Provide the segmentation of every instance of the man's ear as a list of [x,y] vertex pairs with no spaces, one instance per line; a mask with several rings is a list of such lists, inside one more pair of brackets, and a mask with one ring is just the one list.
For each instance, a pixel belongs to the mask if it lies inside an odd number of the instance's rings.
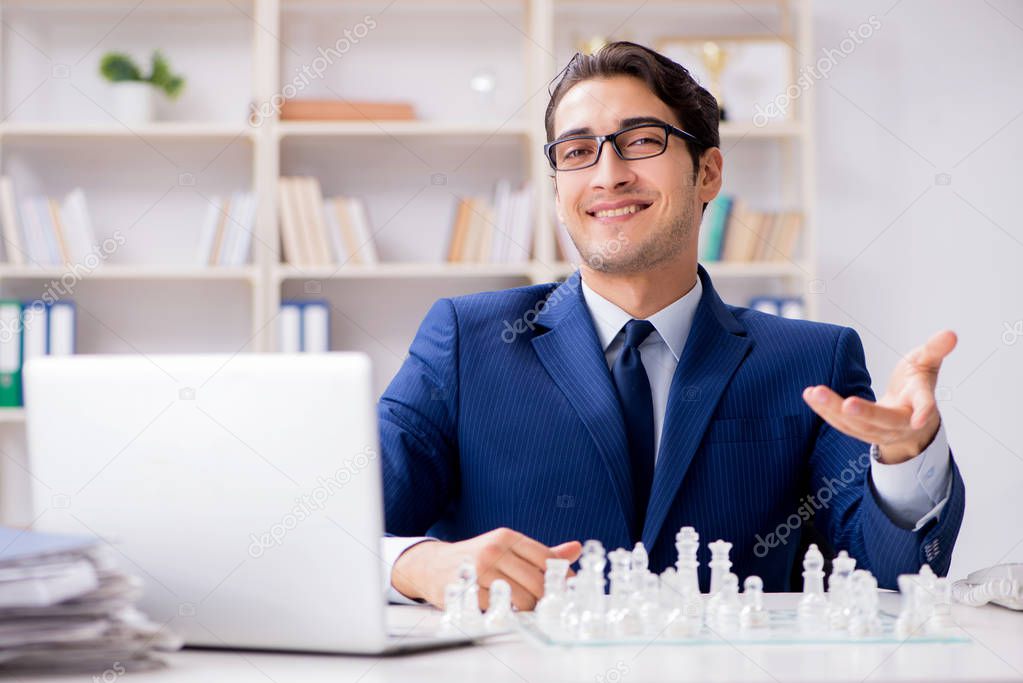
[[696,188],[701,202],[708,203],[718,195],[722,186],[723,176],[723,157],[719,149],[714,147],[704,151],[701,155],[698,173],[696,179]]

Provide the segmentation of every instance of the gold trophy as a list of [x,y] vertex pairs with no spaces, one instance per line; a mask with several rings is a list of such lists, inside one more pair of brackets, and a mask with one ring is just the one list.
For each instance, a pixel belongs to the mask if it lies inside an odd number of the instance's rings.
[[701,45],[700,52],[703,64],[710,78],[710,92],[716,99],[719,105],[720,120],[727,120],[726,109],[722,96],[721,85],[721,78],[727,62],[728,54],[726,49],[719,43],[712,41],[706,41]]

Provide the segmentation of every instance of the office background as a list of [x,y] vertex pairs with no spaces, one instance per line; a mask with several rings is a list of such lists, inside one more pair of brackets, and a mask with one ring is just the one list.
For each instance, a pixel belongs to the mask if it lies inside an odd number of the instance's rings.
[[[559,253],[540,145],[547,84],[581,42],[601,35],[651,44],[660,38],[733,34],[778,37],[782,24],[791,27],[790,44],[808,62],[830,55],[830,71],[786,102],[793,118],[762,127],[738,119],[722,125],[727,188],[757,207],[798,209],[805,215],[803,250],[797,259],[775,264],[712,263],[711,274],[728,302],[744,305],[756,294],[799,295],[810,318],[851,326],[860,333],[879,395],[900,355],[945,326],[959,332],[959,346],[946,363],[939,382],[940,407],[968,489],[967,513],[951,574],[1023,558],[1023,439],[1017,399],[1023,380],[1023,237],[1016,214],[1013,164],[1023,153],[1023,98],[1014,69],[1023,53],[1023,6],[1015,2],[792,2],[428,2],[360,2],[200,0],[49,0],[0,2],[0,169],[23,195],[59,196],[84,187],[97,237],[113,239],[96,253],[101,264],[67,273],[64,266],[13,265],[0,266],[3,297],[33,301],[53,293],[76,302],[78,352],[272,351],[283,347],[277,319],[282,300],[324,300],[329,308],[330,348],[367,350],[376,362],[378,389],[397,368],[419,320],[435,297],[561,278],[570,268]],[[381,263],[339,266],[279,263],[278,177],[318,177],[325,195],[364,198]],[[503,263],[446,263],[458,197],[488,193],[502,178],[517,186],[532,180],[532,249],[512,244]],[[243,121],[250,102],[270,102],[324,47],[344,45],[343,55],[300,89],[302,96],[411,101],[417,122],[331,123]],[[157,99],[154,123],[125,125],[97,68],[107,51],[127,51],[145,64],[157,48],[187,80],[180,100]],[[243,189],[257,193],[250,259],[210,266],[197,251],[210,205]],[[5,409],[0,417],[0,513],[5,523],[27,523],[23,412]],[[863,31],[848,50],[850,32]]]

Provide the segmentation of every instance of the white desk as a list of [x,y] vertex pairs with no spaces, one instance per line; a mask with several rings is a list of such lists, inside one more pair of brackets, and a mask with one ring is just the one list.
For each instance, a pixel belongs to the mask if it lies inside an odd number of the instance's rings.
[[[170,666],[160,671],[125,674],[125,683],[230,683],[248,681],[267,683],[338,683],[482,681],[486,683],[568,681],[591,683],[621,683],[659,681],[811,681],[818,683],[837,681],[1023,681],[1023,613],[993,607],[971,608],[956,605],[952,613],[957,624],[971,637],[970,644],[800,645],[750,646],[746,645],[668,646],[557,649],[543,648],[517,636],[506,636],[471,647],[383,658],[324,655],[299,655],[228,651],[187,650],[165,656]],[[396,625],[438,619],[440,613],[428,607],[390,607]],[[44,678],[24,676],[14,680],[60,683],[94,681],[92,675]],[[793,607],[798,596],[792,594],[765,595],[768,608]],[[898,612],[898,595],[881,594],[881,606],[884,611]]]

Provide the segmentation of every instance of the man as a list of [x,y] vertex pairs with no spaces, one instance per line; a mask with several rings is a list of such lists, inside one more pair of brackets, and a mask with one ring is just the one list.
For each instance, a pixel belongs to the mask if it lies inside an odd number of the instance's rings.
[[[701,212],[722,187],[717,103],[683,68],[645,47],[621,42],[573,59],[551,96],[545,119],[559,215],[584,259],[579,271],[565,282],[441,300],[428,312],[402,367],[382,397],[379,406],[387,527],[384,549],[396,595],[442,605],[444,588],[466,556],[476,562],[484,605],[489,584],[498,577],[510,582],[516,606],[530,609],[542,594],[546,559],[578,559],[581,540],[598,539],[608,549],[643,541],[657,573],[675,561],[674,535],[682,525],[695,526],[704,542],[721,538],[733,543],[733,569],[741,578],[757,573],[768,590],[786,590],[803,523],[810,517],[836,550],[846,549],[886,587],[895,587],[897,574],[917,571],[924,561],[944,575],[964,512],[964,485],[949,451],[933,395],[939,366],[957,342],[952,331],[941,332],[900,361],[881,400],[875,403],[861,343],[854,329],[786,319],[723,304],[696,256]],[[701,586],[708,589],[707,552],[701,547]]]

